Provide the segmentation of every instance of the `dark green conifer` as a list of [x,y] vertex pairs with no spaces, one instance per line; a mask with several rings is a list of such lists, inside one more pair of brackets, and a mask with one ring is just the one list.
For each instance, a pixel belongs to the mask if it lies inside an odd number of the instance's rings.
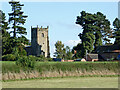
[[120,19],[116,18],[113,23],[114,29],[113,28],[114,31],[113,36],[115,39],[114,45],[115,44],[120,44]]
[[27,19],[24,19],[28,17],[22,14],[25,12],[21,11],[22,10],[22,6],[24,6],[24,4],[20,4],[20,2],[18,1],[10,1],[9,4],[11,4],[12,8],[12,13],[9,13],[9,23],[13,24],[12,25],[12,29],[14,30],[10,32],[13,33],[13,37],[16,37],[17,33],[18,34],[22,35],[27,34],[26,30],[27,29],[23,27],[24,24],[26,20]]

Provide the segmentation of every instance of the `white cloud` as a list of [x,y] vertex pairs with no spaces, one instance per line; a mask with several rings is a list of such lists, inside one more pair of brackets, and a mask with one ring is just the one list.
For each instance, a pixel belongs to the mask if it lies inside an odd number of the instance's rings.
[[72,24],[63,22],[58,21],[60,22],[56,22],[56,24],[60,25],[58,26],[63,26],[69,29],[72,29],[70,28],[75,29],[79,29],[77,28],[81,29],[79,28],[83,29],[82,28],[80,25],[76,24],[73,22]]
[[75,46],[79,43],[81,43],[81,41],[80,40],[71,40],[64,42],[64,45],[67,46],[69,46],[72,50],[73,46]]

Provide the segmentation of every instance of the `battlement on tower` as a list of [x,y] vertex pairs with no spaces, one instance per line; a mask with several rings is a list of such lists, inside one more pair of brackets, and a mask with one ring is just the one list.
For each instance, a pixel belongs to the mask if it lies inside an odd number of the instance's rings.
[[31,30],[38,29],[36,30],[43,31],[48,31],[49,27],[48,25],[45,29],[42,25],[40,28],[37,24],[37,27],[32,27],[31,25]]

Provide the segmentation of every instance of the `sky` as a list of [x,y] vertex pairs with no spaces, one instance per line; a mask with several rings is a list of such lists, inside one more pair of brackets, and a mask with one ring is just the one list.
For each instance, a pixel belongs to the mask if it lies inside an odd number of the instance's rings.
[[[84,10],[85,11],[93,14],[98,12],[102,12],[111,23],[111,28],[112,26],[113,28],[112,23],[117,16],[118,18],[118,2],[20,2],[25,5],[24,6],[22,9],[24,11],[24,15],[28,15],[28,17],[26,20],[25,26],[27,30],[27,34],[26,36],[30,41],[31,39],[31,26],[33,27],[37,27],[37,24],[40,28],[42,26],[46,28],[48,25],[49,27],[49,33],[50,49],[51,57],[53,57],[53,53],[55,52],[55,46],[54,48],[55,43],[59,40],[63,42],[65,46],[70,46],[71,48],[79,43],[80,43],[80,38],[79,40],[78,34],[82,32],[83,31],[81,26],[76,24],[75,23],[78,15],[79,16],[80,16],[80,12]],[[5,14],[6,14],[6,18],[8,19],[8,11],[10,14],[11,10],[11,6],[7,3],[9,2],[2,2],[2,9]],[[114,41],[113,39],[112,42]]]

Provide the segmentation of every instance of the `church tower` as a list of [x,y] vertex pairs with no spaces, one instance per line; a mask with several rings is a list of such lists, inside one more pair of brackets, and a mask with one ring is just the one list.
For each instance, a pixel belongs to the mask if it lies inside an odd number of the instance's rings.
[[30,54],[37,56],[44,55],[46,57],[50,57],[50,49],[49,51],[50,47],[49,49],[49,43],[48,30],[49,26],[46,27],[48,28],[43,28],[41,25],[40,29],[38,26],[34,28],[31,27],[31,43],[32,53]]

